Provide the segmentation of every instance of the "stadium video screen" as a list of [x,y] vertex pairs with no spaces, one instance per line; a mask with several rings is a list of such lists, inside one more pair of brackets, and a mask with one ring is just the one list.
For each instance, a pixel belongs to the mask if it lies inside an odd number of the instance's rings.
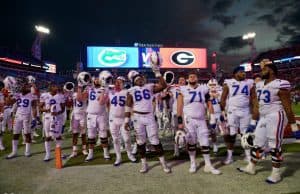
[[137,68],[139,67],[138,54],[138,48],[136,47],[87,47],[87,67],[90,68]]

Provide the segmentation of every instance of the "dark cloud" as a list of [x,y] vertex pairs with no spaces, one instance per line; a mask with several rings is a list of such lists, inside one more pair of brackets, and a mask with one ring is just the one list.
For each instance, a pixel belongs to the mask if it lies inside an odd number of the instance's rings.
[[257,11],[255,10],[250,10],[252,9],[248,10],[244,13],[245,18],[246,17],[248,17],[253,16],[257,14]]
[[274,27],[278,25],[278,21],[275,19],[273,15],[269,14],[265,14],[265,15],[260,16],[257,18],[257,22],[258,21],[266,22],[269,26]]
[[247,44],[247,42],[242,39],[242,36],[236,36],[234,37],[230,37],[224,38],[222,42],[220,47],[220,51],[224,52],[222,53],[227,53],[228,51],[233,50],[240,49],[246,46]]
[[220,0],[216,1],[216,2],[213,7],[213,13],[223,13],[227,11],[233,4],[235,0]]
[[223,24],[225,28],[226,27],[229,25],[234,24],[236,17],[237,16],[233,16],[219,15],[214,15],[212,18],[212,20],[214,20],[219,22]]
[[286,43],[286,45],[291,46],[300,45],[300,35],[298,34],[299,35],[291,36],[290,38]]

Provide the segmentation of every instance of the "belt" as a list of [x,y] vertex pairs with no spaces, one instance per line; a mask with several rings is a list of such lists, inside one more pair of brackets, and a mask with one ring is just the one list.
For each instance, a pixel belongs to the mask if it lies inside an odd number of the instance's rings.
[[145,112],[133,111],[133,113],[145,115],[151,113],[149,112]]

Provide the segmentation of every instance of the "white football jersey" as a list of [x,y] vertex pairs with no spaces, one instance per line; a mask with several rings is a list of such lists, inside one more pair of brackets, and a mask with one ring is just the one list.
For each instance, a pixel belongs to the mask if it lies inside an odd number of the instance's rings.
[[73,113],[85,113],[87,108],[87,101],[78,101],[77,98],[77,93],[75,93],[77,92],[73,93],[72,97],[73,103]]
[[198,84],[196,88],[193,88],[188,85],[186,86],[180,86],[180,91],[179,91],[183,96],[183,103],[184,101],[183,108],[183,113],[185,117],[188,117],[198,119],[205,119],[206,113],[206,95],[208,94],[209,90],[209,89],[206,85],[202,85]]
[[109,115],[110,119],[117,118],[124,118],[125,116],[125,106],[127,94],[127,90],[125,89],[124,89],[120,91],[111,90],[109,93],[109,102],[110,106]]
[[263,80],[257,83],[256,82],[256,87],[257,97],[259,101],[259,109],[260,115],[264,115],[284,110],[282,103],[278,95],[279,90],[282,89],[287,89],[289,90],[291,86],[289,82],[285,80],[276,79],[272,81],[265,85]]
[[154,84],[145,84],[145,85],[141,87],[139,86],[135,86],[129,89],[128,92],[132,95],[133,99],[133,109],[134,111],[143,112],[153,112],[153,105],[152,103],[154,94],[153,93],[153,88]]
[[105,103],[104,105],[100,105],[99,100],[100,95],[104,94],[102,93],[107,93],[106,89],[104,88],[94,88],[90,87],[92,88],[88,88],[88,100],[87,113],[92,114],[104,115],[106,111]]
[[[45,107],[46,109],[50,109],[54,107],[55,107],[55,112],[57,112],[61,111],[61,104],[65,103],[65,101],[63,97],[59,94],[54,95],[54,96],[49,93],[43,93],[45,94],[41,95],[41,102],[44,102],[45,103]],[[51,113],[47,113],[45,114],[49,114]]]
[[20,93],[21,94],[16,94],[15,96],[17,108],[16,114],[31,114],[32,108],[32,103],[35,99],[36,101],[36,96],[35,96],[31,93],[29,93],[25,95],[24,95]]
[[211,88],[210,87],[209,92],[211,100],[211,101],[214,111],[214,113],[219,113],[223,112],[221,110],[220,104],[222,92],[222,87],[218,86],[217,86],[213,88]]
[[171,98],[172,102],[172,113],[176,115],[177,113],[177,101],[178,95],[180,91],[180,87],[178,86],[172,86],[170,89],[171,94],[172,92],[172,100]]
[[223,82],[228,86],[229,90],[228,99],[228,109],[231,110],[231,108],[243,108],[241,109],[248,108],[249,110],[250,98],[250,91],[253,86],[254,82],[252,79],[247,79],[240,81],[235,80],[237,79],[228,79]]

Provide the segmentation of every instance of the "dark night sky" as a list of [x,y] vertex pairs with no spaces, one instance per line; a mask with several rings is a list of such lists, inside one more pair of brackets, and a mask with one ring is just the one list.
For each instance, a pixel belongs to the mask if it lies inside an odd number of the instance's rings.
[[132,46],[133,42],[154,43],[159,43],[169,46],[174,46],[193,47],[204,47],[208,49],[209,57],[213,51],[218,51],[218,60],[224,66],[235,65],[250,55],[250,49],[246,42],[240,40],[243,34],[250,31],[255,31],[257,35],[255,41],[258,52],[296,44],[300,44],[300,0],[294,0],[179,0],[154,0],[150,1],[136,0],[98,0],[74,1],[53,0],[49,1],[25,0],[2,0],[0,4],[2,8],[0,14],[1,27],[0,34],[0,45],[21,50],[29,53],[35,36],[34,25],[39,24],[47,26],[51,29],[51,34],[44,40],[42,48],[43,58],[57,63],[59,69],[65,69],[72,68],[79,59],[80,51],[85,52],[85,45],[115,45],[119,43],[123,46]]

